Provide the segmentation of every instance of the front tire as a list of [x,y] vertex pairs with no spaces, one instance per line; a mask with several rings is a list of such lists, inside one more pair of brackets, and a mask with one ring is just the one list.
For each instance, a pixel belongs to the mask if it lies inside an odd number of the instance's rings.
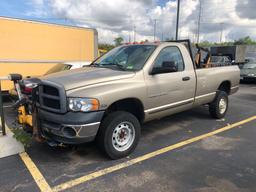
[[131,153],[133,152],[137,145],[140,137],[140,124],[137,118],[132,114],[127,112],[121,111],[117,111],[111,113],[105,117],[101,125],[99,132],[97,136],[97,142],[100,148],[112,159],[117,159],[125,157]]
[[223,118],[225,115],[227,111],[228,107],[228,94],[226,92],[222,91],[218,91],[215,98],[213,102],[209,104],[209,111],[212,117],[219,119]]

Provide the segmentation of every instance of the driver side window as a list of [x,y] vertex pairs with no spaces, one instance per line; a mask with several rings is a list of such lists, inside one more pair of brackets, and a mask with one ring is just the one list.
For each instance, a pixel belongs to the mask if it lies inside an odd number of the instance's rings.
[[166,47],[161,50],[154,63],[154,68],[161,68],[163,63],[166,62],[174,62],[175,65],[177,69],[177,71],[183,71],[184,69],[184,64],[182,56],[180,51],[178,47]]

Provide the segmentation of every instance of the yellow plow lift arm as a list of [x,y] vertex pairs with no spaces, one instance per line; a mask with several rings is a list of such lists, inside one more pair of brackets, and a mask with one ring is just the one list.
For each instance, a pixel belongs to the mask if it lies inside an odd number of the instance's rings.
[[33,126],[32,119],[32,115],[26,114],[26,111],[24,106],[20,106],[18,109],[18,120],[20,124],[26,124],[30,126],[31,127]]

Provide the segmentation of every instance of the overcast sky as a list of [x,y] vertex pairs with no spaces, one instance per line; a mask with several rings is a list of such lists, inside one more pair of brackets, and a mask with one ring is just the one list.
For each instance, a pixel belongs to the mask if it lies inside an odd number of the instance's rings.
[[[28,0],[24,1],[16,0],[1,0],[0,3],[1,16],[15,17],[71,25],[76,25],[95,28],[98,30],[100,42],[113,43],[113,39],[119,36],[123,37],[127,41],[134,39],[134,28],[136,32],[136,41],[146,40],[153,41],[154,27],[156,21],[156,35],[158,40],[175,37],[176,13],[176,0],[80,0]],[[256,0],[201,0],[201,9],[200,41],[206,40],[211,41],[221,41],[232,40],[249,35],[256,40]],[[180,29],[179,38],[189,38],[195,41],[198,28],[199,7],[200,0],[181,0],[180,23]]]

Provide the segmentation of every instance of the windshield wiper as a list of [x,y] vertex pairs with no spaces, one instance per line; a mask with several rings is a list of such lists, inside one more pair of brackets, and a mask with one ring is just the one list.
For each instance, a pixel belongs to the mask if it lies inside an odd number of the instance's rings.
[[97,63],[96,63],[92,63],[88,66],[94,67],[98,67],[102,65]]
[[124,71],[125,71],[125,69],[123,65],[116,63],[107,63],[101,64],[97,63],[93,63],[88,66],[94,67],[98,67],[109,68],[108,66],[115,66],[119,68],[117,69],[120,69]]
[[[111,66],[116,66],[120,69],[124,71],[125,71],[125,69],[123,65],[115,63],[110,63],[105,65],[108,66],[108,65]],[[103,66],[104,66],[104,65],[103,64]]]
[[118,67],[118,69],[120,69],[124,71],[125,71],[125,69],[123,65],[115,63],[108,63],[104,64],[106,63],[102,64],[100,64],[94,63],[96,64],[91,66],[94,66],[99,67],[110,68],[112,66]]

